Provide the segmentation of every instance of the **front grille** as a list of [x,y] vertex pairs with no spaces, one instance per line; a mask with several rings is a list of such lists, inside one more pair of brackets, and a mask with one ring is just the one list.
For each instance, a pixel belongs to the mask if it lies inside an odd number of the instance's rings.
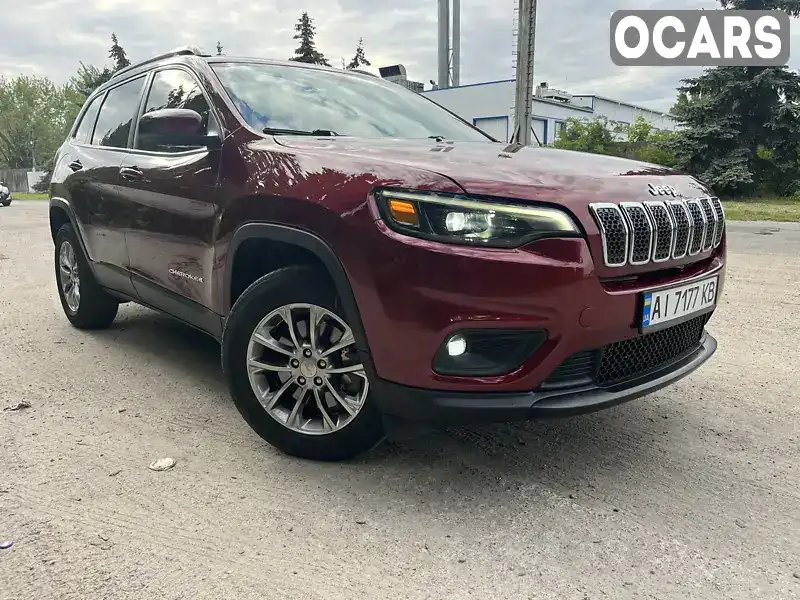
[[548,389],[578,386],[593,383],[602,387],[614,385],[642,376],[678,359],[699,347],[703,334],[705,325],[710,317],[710,313],[677,325],[631,339],[611,344],[598,349],[581,351],[569,357],[552,373],[542,385],[542,389]]
[[593,376],[597,363],[598,351],[588,350],[573,355],[563,362],[547,379],[546,383],[541,387],[552,388],[580,385],[582,383],[588,384],[594,381]]
[[699,199],[621,203],[617,205],[609,203],[592,203],[590,207],[601,233],[605,265],[609,267],[644,264],[682,258],[688,254],[692,256],[719,246],[722,240],[725,224],[725,217],[722,205],[717,197]]

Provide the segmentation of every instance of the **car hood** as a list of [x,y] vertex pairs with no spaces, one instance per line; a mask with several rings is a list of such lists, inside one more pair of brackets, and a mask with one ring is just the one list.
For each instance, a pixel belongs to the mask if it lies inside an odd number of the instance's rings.
[[303,151],[323,151],[386,162],[390,162],[434,172],[452,180],[466,192],[472,194],[554,202],[566,205],[602,201],[625,201],[650,196],[647,186],[671,185],[680,195],[695,196],[710,194],[709,190],[692,177],[661,166],[622,158],[542,147],[529,147],[490,142],[446,142],[386,139],[369,139],[342,137],[332,138],[308,138],[296,136],[275,136],[277,143]]

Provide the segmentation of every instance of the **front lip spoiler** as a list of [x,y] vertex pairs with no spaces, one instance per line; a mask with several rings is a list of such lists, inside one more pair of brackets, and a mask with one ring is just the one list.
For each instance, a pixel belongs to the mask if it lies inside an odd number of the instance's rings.
[[688,375],[708,360],[717,349],[716,339],[706,332],[697,350],[636,379],[608,388],[593,386],[554,391],[539,391],[516,393],[495,393],[453,392],[413,388],[383,381],[374,387],[374,397],[379,409],[386,414],[410,420],[449,425],[496,422],[521,421],[542,418],[564,417],[594,412],[636,399],[659,390],[674,383]]

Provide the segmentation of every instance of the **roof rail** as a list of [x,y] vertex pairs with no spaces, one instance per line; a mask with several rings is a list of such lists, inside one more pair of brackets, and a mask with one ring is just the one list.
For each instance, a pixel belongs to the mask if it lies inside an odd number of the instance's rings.
[[112,75],[112,79],[115,79],[121,75],[144,65],[162,60],[168,58],[176,56],[192,55],[199,56],[205,56],[199,48],[195,46],[182,46],[174,49],[168,52],[160,54],[147,60],[133,64],[117,71]]
[[379,76],[372,72],[367,70],[361,69],[356,69],[349,69],[349,71],[366,75],[378,78]]

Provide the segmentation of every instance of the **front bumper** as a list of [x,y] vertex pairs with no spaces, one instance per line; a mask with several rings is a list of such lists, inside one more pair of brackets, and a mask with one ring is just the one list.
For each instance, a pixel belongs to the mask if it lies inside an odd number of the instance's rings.
[[698,347],[689,353],[650,372],[628,381],[610,387],[601,387],[594,385],[555,391],[538,391],[522,393],[490,393],[452,392],[414,388],[383,382],[376,386],[374,397],[380,409],[387,414],[406,419],[444,425],[528,420],[537,418],[562,417],[597,411],[647,395],[670,385],[688,375],[709,359],[716,352],[717,342],[710,334],[705,333]]

